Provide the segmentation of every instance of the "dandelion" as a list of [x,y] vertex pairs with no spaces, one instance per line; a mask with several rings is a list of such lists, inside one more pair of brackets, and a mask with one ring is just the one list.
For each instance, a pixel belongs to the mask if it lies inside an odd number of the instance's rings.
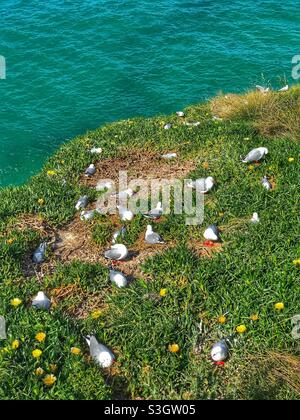
[[293,262],[293,264],[297,266],[300,265],[300,259],[295,259]]
[[97,310],[93,312],[92,313],[91,315],[92,319],[96,320],[97,319],[101,316],[102,313],[101,310]]
[[225,324],[227,320],[226,316],[222,315],[218,318],[219,325],[220,324]]
[[248,168],[249,172],[250,171],[254,170],[254,165],[249,165]]
[[168,349],[171,353],[178,353],[180,349],[180,348],[178,344],[169,344]]
[[39,343],[40,341],[40,343],[45,341],[46,335],[44,332],[40,332],[36,334],[35,338]]
[[36,376],[42,376],[44,374],[44,370],[40,367],[38,368],[34,371],[34,372]]
[[279,311],[283,310],[285,306],[283,302],[279,302],[275,304],[274,307],[275,309]]
[[293,162],[295,161],[295,158],[291,157],[289,159],[288,157],[288,162],[292,163]]
[[56,175],[56,171],[52,170],[48,170],[47,173],[48,176],[52,176]]
[[15,340],[13,341],[11,346],[13,350],[17,350],[19,348],[20,344],[19,340]]
[[15,241],[15,239],[11,238],[6,241],[7,245],[12,245]]
[[204,162],[202,165],[202,166],[204,169],[208,169],[209,167],[209,163],[208,162]]
[[236,332],[238,332],[240,334],[244,334],[247,330],[246,326],[244,325],[240,325],[236,327]]
[[250,320],[255,322],[256,321],[260,320],[259,319],[259,315],[257,314],[253,314],[250,316]]
[[32,351],[32,356],[37,359],[40,358],[43,352],[39,349],[36,349]]
[[39,198],[41,199],[38,199],[38,204],[41,206],[45,204],[45,200],[43,198]]
[[58,367],[56,364],[50,364],[50,369],[52,373],[55,373],[57,371]]
[[220,212],[218,213],[219,217],[223,217],[224,216],[224,212]]
[[57,378],[52,374],[48,375],[47,374],[43,380],[44,385],[49,386],[47,387],[51,387],[56,382]]
[[15,298],[11,300],[11,305],[15,307],[17,307],[21,305],[22,304],[22,300],[18,298]]
[[71,349],[71,353],[74,355],[79,355],[81,354],[81,350],[80,349],[76,347],[72,347]]
[[168,291],[165,287],[164,289],[161,289],[159,293],[159,294],[161,297],[165,297],[167,295]]

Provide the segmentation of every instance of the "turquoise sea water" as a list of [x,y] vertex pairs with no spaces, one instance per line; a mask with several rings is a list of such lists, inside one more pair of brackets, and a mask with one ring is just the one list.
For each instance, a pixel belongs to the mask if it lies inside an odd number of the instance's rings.
[[264,79],[278,86],[282,77],[291,82],[292,57],[300,53],[299,33],[300,9],[296,0],[218,0],[117,0],[47,0],[2,0],[0,4],[0,55],[6,57],[7,79],[0,81],[1,106],[0,159],[0,186],[21,183],[40,168],[44,161],[63,141],[113,120],[137,116],[148,116],[175,111],[214,95],[220,91],[241,91]]

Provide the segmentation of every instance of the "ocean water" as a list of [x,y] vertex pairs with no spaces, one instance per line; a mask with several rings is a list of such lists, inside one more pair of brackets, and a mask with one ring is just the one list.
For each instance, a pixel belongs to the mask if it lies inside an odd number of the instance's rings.
[[299,33],[300,9],[296,0],[142,0],[138,1],[128,0],[2,0],[0,4],[0,55],[6,58],[6,80],[0,80],[1,107],[0,126],[0,186],[23,183],[31,175],[37,172],[45,160],[62,142],[106,122],[136,116],[148,116],[176,111],[192,103],[197,103],[221,91],[240,92],[259,82],[270,81],[277,87],[285,78],[291,83],[292,57],[300,53]]

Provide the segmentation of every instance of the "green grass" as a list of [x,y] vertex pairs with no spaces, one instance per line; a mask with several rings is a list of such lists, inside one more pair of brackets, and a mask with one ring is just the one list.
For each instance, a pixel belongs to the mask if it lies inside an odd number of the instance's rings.
[[[299,378],[292,367],[287,366],[289,380],[278,371],[278,359],[271,356],[274,352],[284,356],[300,356],[300,341],[292,338],[291,318],[300,312],[299,268],[292,261],[300,257],[299,234],[299,140],[275,134],[263,137],[255,122],[239,113],[221,122],[212,121],[209,103],[187,108],[188,119],[202,121],[199,127],[187,128],[175,115],[122,121],[102,127],[64,145],[47,163],[44,169],[24,186],[0,190],[0,314],[7,319],[8,339],[0,342],[0,399],[105,399],[118,397],[169,399],[300,399]],[[35,228],[15,224],[28,214],[41,218],[56,230],[71,221],[75,214],[74,205],[80,195],[87,193],[93,202],[97,194],[79,184],[80,175],[91,162],[89,150],[92,146],[103,147],[103,157],[128,156],[132,149],[161,153],[176,150],[180,160],[193,159],[197,165],[190,177],[213,175],[218,185],[207,197],[204,226],[187,227],[183,216],[167,215],[154,227],[172,247],[159,254],[148,258],[142,265],[142,275],[134,279],[127,289],[117,289],[109,284],[107,267],[80,261],[57,265],[54,272],[41,277],[24,278],[22,263],[24,256],[32,253],[41,239],[41,232]],[[93,332],[117,354],[117,363],[111,372],[101,371],[89,358],[84,336]],[[216,221],[222,228],[223,248],[208,258],[191,249],[191,239],[201,242],[204,227]],[[247,332],[232,339],[231,356],[224,369],[214,366],[209,359],[210,347],[218,339],[232,335],[239,324],[246,324]],[[115,229],[110,217],[98,217],[92,224],[92,240],[99,247],[107,246]],[[40,290],[44,290],[53,297],[61,295],[49,314],[30,309],[31,298]],[[240,155],[245,155],[251,148],[264,145],[270,152],[261,165],[250,168],[240,162]],[[127,231],[124,241],[129,247],[136,245],[147,224],[146,220],[139,216],[126,226]],[[56,383],[48,389],[34,372],[37,367],[51,374],[51,364],[57,364]],[[281,114],[289,113],[290,102],[299,101],[298,86],[279,101]],[[266,174],[276,182],[275,189],[268,192],[261,187],[260,180]],[[255,225],[248,222],[254,211],[258,212],[262,223]],[[45,343],[36,343],[35,336],[40,330],[47,334]],[[33,358],[31,352],[37,347],[44,351],[39,361]],[[180,351],[175,354],[169,352],[168,345],[173,343],[180,345]],[[274,308],[275,302],[284,302],[286,308],[278,313]],[[23,303],[17,308],[12,307],[10,301],[17,296]],[[88,312],[99,308],[102,316],[95,320]],[[79,357],[70,353],[73,346],[83,350]],[[221,314],[226,314],[227,322],[221,326],[217,320]],[[10,349],[14,340],[19,340],[21,346],[15,350]],[[166,121],[174,123],[172,130],[163,130]],[[162,288],[167,288],[168,294],[160,300],[159,293]],[[250,315],[259,313],[259,322],[250,321]],[[251,102],[251,114],[256,115]]]

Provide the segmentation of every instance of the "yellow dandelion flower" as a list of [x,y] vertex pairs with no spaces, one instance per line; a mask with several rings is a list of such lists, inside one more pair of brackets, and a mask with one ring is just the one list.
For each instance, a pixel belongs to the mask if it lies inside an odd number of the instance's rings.
[[57,371],[58,367],[56,364],[50,364],[50,368],[51,372],[55,373]]
[[57,379],[53,374],[49,374],[51,375],[46,375],[44,379],[43,380],[44,385],[49,386],[47,387],[53,386]]
[[249,171],[254,170],[254,165],[249,165],[248,168],[248,170],[251,170]]
[[292,163],[293,162],[295,161],[295,158],[291,157],[289,159],[288,157],[288,162]]
[[39,342],[44,342],[46,337],[46,334],[44,332],[40,332],[36,334],[35,339]]
[[275,304],[274,307],[275,309],[279,311],[283,310],[285,306],[283,302],[279,302]]
[[227,320],[226,316],[222,315],[218,318],[218,322],[221,324],[225,324]]
[[236,327],[236,332],[240,333],[241,334],[245,333],[247,331],[247,327],[244,325],[240,325]]
[[40,358],[43,352],[39,349],[36,349],[32,351],[32,356],[35,358]]
[[52,176],[56,175],[56,171],[52,170],[48,170],[47,173],[48,176]]
[[208,169],[209,167],[209,163],[208,162],[204,162],[202,165],[202,166],[204,169]]
[[79,355],[81,354],[81,350],[80,349],[76,347],[72,347],[71,349],[71,353],[74,355]]
[[167,295],[168,291],[165,287],[164,289],[161,289],[159,293],[159,294],[161,297],[165,297]]
[[41,199],[38,199],[38,204],[41,206],[45,204],[45,200],[43,198],[39,198]]
[[293,262],[293,264],[297,266],[300,265],[300,259],[295,259]]
[[224,212],[220,212],[218,213],[219,217],[223,217],[224,216]]
[[254,321],[258,321],[259,319],[259,315],[257,314],[253,314],[250,316],[250,320]]
[[15,241],[16,240],[12,238],[10,239],[9,239],[6,241],[7,245],[12,245]]
[[92,313],[91,315],[92,319],[96,320],[97,319],[101,316],[102,313],[101,310],[97,310],[93,312]]
[[38,368],[34,371],[34,374],[37,376],[42,376],[44,374],[44,370],[40,367]]
[[15,298],[11,300],[11,305],[15,307],[17,307],[22,304],[22,300],[18,298]]
[[168,349],[171,353],[178,353],[180,349],[179,345],[174,343],[175,344],[169,344]]
[[19,340],[15,340],[13,341],[11,346],[13,350],[17,350],[19,348],[20,344]]
[[65,163],[64,159],[63,161],[62,159],[60,163],[63,165]]

